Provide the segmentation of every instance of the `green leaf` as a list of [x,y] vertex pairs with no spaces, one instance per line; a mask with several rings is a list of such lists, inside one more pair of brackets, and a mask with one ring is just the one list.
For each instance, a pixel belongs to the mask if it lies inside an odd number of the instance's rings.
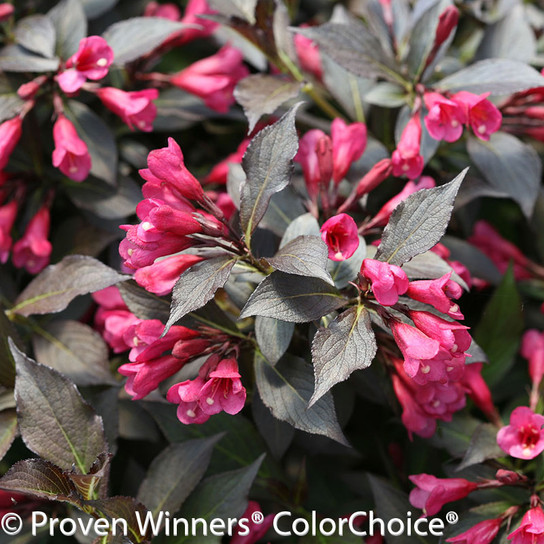
[[170,445],[153,460],[146,476],[140,487],[137,498],[141,502],[156,516],[162,511],[176,512],[196,486],[206,471],[215,445],[220,440],[221,434],[207,439],[193,440]]
[[82,398],[74,384],[56,371],[37,363],[25,355],[12,343],[11,348],[16,364],[17,373],[15,391],[19,428],[23,440],[29,449],[44,459],[50,461],[66,471],[75,466],[77,471],[85,475],[98,456],[107,449],[101,418],[96,415],[93,410]]
[[14,387],[15,379],[15,366],[8,341],[8,338],[12,338],[16,342],[18,346],[21,346],[16,330],[12,324],[8,319],[2,306],[0,306],[0,385],[6,388],[12,389]]
[[[186,502],[180,513],[187,519],[202,518],[207,520],[216,519],[240,518],[247,507],[247,496],[264,458],[264,454],[250,465],[240,469],[211,476],[204,480],[195,490]],[[198,535],[192,535],[186,539],[192,541],[193,536]],[[175,542],[185,542],[184,538]]]
[[66,60],[77,51],[81,40],[87,36],[87,20],[80,0],[62,0],[47,13],[55,26],[57,43],[56,46],[56,53],[64,60]]
[[314,387],[314,379],[312,367],[303,360],[297,357],[286,355],[274,368],[257,352],[255,356],[255,378],[260,397],[265,405],[271,412],[274,417],[308,433],[326,436],[344,445],[348,444],[337,421],[333,399],[329,392],[324,395],[309,408],[308,403],[312,395]]
[[480,463],[488,459],[494,459],[505,456],[505,452],[497,445],[497,427],[490,423],[484,423],[477,427],[472,436],[470,442],[468,449],[461,463],[457,468],[458,471],[462,470],[467,467]]
[[298,150],[298,139],[295,127],[295,118],[299,103],[292,108],[278,121],[273,125],[264,128],[253,138],[243,158],[242,165],[247,177],[246,181],[241,189],[240,218],[242,227],[246,240],[246,244],[250,244],[251,236],[259,224],[265,213],[272,195],[279,192],[289,185],[292,167],[292,160]]
[[62,320],[49,323],[33,337],[33,344],[36,360],[41,364],[51,367],[69,378],[77,385],[84,386],[106,384],[116,384],[109,368],[109,349],[101,336],[88,325],[76,321]]
[[336,384],[347,379],[353,371],[367,368],[372,362],[377,350],[376,341],[368,311],[362,306],[349,309],[340,315],[326,328],[320,328],[314,337],[312,344],[312,355],[315,377],[315,389],[309,403],[310,407]]
[[334,284],[327,269],[328,260],[328,250],[327,246],[320,237],[303,235],[296,238],[285,245],[272,257],[267,259],[268,263],[273,267],[283,272],[302,276],[319,278],[332,285]]
[[78,504],[77,493],[75,488],[69,477],[57,466],[50,462],[40,459],[30,459],[16,462],[0,480],[0,488],[6,490],[27,494],[39,499],[53,500]]
[[169,318],[166,324],[165,332],[180,319],[189,313],[200,308],[213,298],[217,290],[224,286],[236,261],[236,257],[228,254],[199,262],[183,272],[173,288],[172,301]]
[[255,74],[244,78],[238,83],[234,91],[234,96],[237,101],[243,108],[249,123],[248,132],[252,132],[256,124],[261,117],[266,114],[272,114],[284,103],[295,98],[299,93],[302,86],[300,82],[293,81],[280,76],[263,74]]
[[257,316],[255,320],[255,335],[260,349],[263,354],[270,363],[274,364],[283,356],[290,344],[294,331],[295,327],[294,323],[284,321],[267,317]]
[[482,375],[490,387],[497,385],[508,373],[514,362],[524,326],[523,321],[522,302],[517,289],[512,267],[510,267],[483,312],[482,317],[475,330],[474,338],[487,355],[490,363],[483,368]]
[[0,412],[0,460],[3,458],[10,448],[17,434],[17,418],[16,411],[12,409],[7,409]]
[[31,15],[18,21],[14,31],[15,42],[32,52],[47,58],[54,58],[56,33],[54,26],[50,18],[45,15]]
[[76,255],[66,256],[59,264],[49,266],[33,279],[18,297],[10,312],[26,316],[37,314],[43,314],[59,312],[66,308],[71,301],[77,296],[97,291],[130,278],[120,274],[92,257]]
[[0,70],[8,72],[53,72],[57,70],[59,66],[59,58],[50,59],[32,53],[19,45],[14,44],[6,46],[0,50]]
[[263,280],[255,290],[241,312],[240,318],[256,315],[274,318],[296,323],[304,323],[318,319],[345,304],[346,300],[336,289],[321,279],[298,276],[281,272],[274,272]]
[[380,82],[373,86],[369,91],[364,94],[364,100],[370,104],[390,108],[397,108],[405,105],[407,101],[406,91],[398,85],[388,82]]
[[88,150],[91,157],[92,163],[90,174],[107,182],[112,185],[116,185],[117,175],[117,164],[118,160],[117,147],[113,134],[107,124],[84,103],[73,100],[69,100],[65,105],[65,112],[67,117],[74,125],[80,138],[87,144]]
[[170,314],[170,301],[166,298],[160,297],[147,291],[133,280],[120,283],[118,287],[123,300],[133,314],[140,319],[158,319],[163,322],[167,321]]
[[453,92],[463,90],[478,94],[486,92],[503,95],[510,94],[531,88],[544,86],[544,76],[524,62],[508,59],[491,58],[477,62],[447,77],[435,84],[435,89]]
[[397,72],[398,68],[393,61],[384,51],[379,41],[369,30],[366,26],[353,18],[349,24],[331,23],[326,23],[320,26],[305,28],[297,28],[293,30],[315,41],[323,51],[342,67],[356,75],[367,78],[383,78],[393,81],[398,81],[400,77]]
[[468,167],[449,183],[435,188],[421,190],[411,195],[394,209],[388,224],[384,230],[380,245],[376,254],[375,259],[399,266],[408,261],[413,257],[425,252],[438,243],[447,228],[453,208],[455,197],[466,174]]
[[490,140],[486,142],[474,137],[469,138],[467,142],[467,149],[471,159],[475,164],[490,186],[509,196],[519,204],[525,216],[529,219],[532,215],[541,184],[542,170],[542,163],[538,154],[532,146],[524,143],[514,136],[503,132],[499,132],[491,135]]
[[188,25],[163,18],[157,17],[133,17],[113,24],[101,35],[108,43],[114,52],[114,64],[123,65],[132,61],[149,53],[164,42],[173,33],[187,28]]

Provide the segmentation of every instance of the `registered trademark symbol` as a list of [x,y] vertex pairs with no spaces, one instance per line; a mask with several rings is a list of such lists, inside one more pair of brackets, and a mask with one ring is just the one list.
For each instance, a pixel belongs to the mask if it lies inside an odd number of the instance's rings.
[[457,513],[453,511],[449,511],[446,515],[446,519],[449,524],[455,524],[459,521],[459,517]]
[[251,516],[252,520],[255,524],[260,524],[264,521],[264,517],[263,513],[259,511],[254,511]]

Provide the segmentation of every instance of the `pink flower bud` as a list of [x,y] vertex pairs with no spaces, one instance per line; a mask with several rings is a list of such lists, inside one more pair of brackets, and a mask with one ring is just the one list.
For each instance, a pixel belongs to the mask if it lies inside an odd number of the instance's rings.
[[158,261],[151,265],[138,269],[134,276],[135,281],[147,290],[160,296],[170,293],[172,289],[182,273],[194,264],[203,260],[202,258],[194,255],[174,255]]
[[135,127],[146,132],[150,132],[153,128],[152,124],[157,114],[157,109],[152,101],[158,98],[159,94],[157,89],[147,89],[140,91],[127,92],[113,87],[104,87],[96,91],[96,93],[107,108],[118,116],[133,130]]
[[489,140],[491,134],[499,130],[502,122],[502,115],[495,105],[485,98],[491,93],[485,93],[481,95],[477,95],[466,91],[461,91],[452,96],[452,100],[465,110],[467,119],[467,124],[470,125],[475,135],[479,138],[485,141]]
[[333,153],[333,179],[336,185],[344,178],[352,163],[361,157],[366,147],[367,141],[367,131],[365,123],[357,122],[347,125],[341,118],[335,118],[331,125],[331,133]]
[[139,170],[140,175],[147,181],[159,184],[163,183],[172,186],[184,197],[191,200],[202,201],[204,194],[202,187],[196,178],[189,172],[185,166],[182,152],[179,146],[173,138],[168,138],[168,147],[151,151],[148,156],[148,169]]
[[8,259],[10,250],[12,243],[11,230],[16,219],[18,208],[16,200],[13,200],[8,203],[0,207],[0,261],[3,265]]
[[193,94],[202,98],[208,107],[222,113],[226,113],[234,102],[233,90],[238,82],[250,73],[243,63],[243,55],[239,50],[227,44],[214,55],[196,62],[187,68],[170,77],[170,82],[174,85]]
[[304,134],[299,143],[299,148],[294,160],[301,164],[309,197],[314,201],[317,197],[320,187],[327,188],[331,180],[333,169],[333,151],[331,138],[319,129],[313,129]]
[[362,177],[357,186],[356,193],[356,198],[360,198],[374,189],[392,174],[392,163],[391,159],[386,158],[377,163]]
[[462,384],[466,389],[469,396],[477,407],[485,414],[494,421],[498,419],[496,407],[494,405],[489,387],[481,375],[481,372],[483,365],[482,363],[472,363],[465,366],[465,371],[462,380]]
[[459,10],[454,6],[452,5],[445,8],[443,12],[440,14],[435,36],[434,48],[437,49],[447,40],[451,33],[457,26],[459,18]]
[[409,498],[410,502],[414,507],[421,508],[427,516],[433,516],[439,512],[446,503],[456,501],[464,498],[478,488],[477,484],[461,478],[452,478],[440,479],[428,474],[409,475],[409,478],[417,487],[411,491]]
[[468,327],[460,324],[454,321],[447,321],[428,312],[422,311],[411,311],[410,316],[417,328],[426,334],[426,335],[439,341],[442,347],[453,354],[461,354],[467,350],[470,346],[472,341],[470,335],[467,331]]
[[444,97],[438,93],[425,93],[424,97],[425,105],[429,111],[424,119],[425,125],[431,137],[437,140],[444,140],[447,142],[453,142],[457,140],[461,137],[463,130],[463,126],[467,121],[466,110],[457,103]]
[[446,542],[461,544],[490,544],[495,538],[499,530],[502,523],[502,518],[496,518],[494,519],[489,519],[478,523],[466,531],[454,537],[447,539]]
[[144,17],[158,17],[168,19],[172,21],[177,21],[181,18],[181,13],[179,9],[175,4],[170,3],[162,4],[157,3],[159,2],[152,1],[147,4],[144,11]]
[[1,3],[0,6],[0,22],[2,22],[6,20],[13,14],[15,9],[13,5],[8,3]]
[[542,544],[544,541],[544,512],[540,506],[536,506],[525,513],[518,528],[508,535],[508,539],[514,544]]
[[[323,72],[320,54],[317,44],[309,38],[298,33],[295,33],[294,38],[294,42],[296,53],[302,69],[307,72],[314,75],[318,80],[322,81]],[[301,25],[302,27],[306,25]]]
[[527,477],[519,473],[504,469],[498,469],[495,476],[497,480],[505,485],[514,485],[520,482],[527,480]]
[[20,268],[24,267],[30,274],[37,274],[49,264],[50,256],[52,249],[51,243],[48,240],[50,224],[50,215],[48,207],[44,205],[32,218],[28,224],[23,237],[16,242],[13,247],[12,261],[15,267]]
[[532,459],[539,455],[544,449],[544,429],[542,429],[544,422],[544,416],[540,414],[536,414],[528,407],[520,406],[513,410],[510,419],[510,425],[504,427],[500,429],[497,435],[497,443],[504,451],[513,457],[523,459]]
[[22,119],[18,116],[0,123],[0,170],[3,170],[6,166],[12,153],[20,138],[22,133]]
[[354,220],[348,215],[343,213],[332,217],[325,222],[320,230],[323,241],[327,244],[329,253],[328,254],[329,259],[336,261],[342,261],[352,256],[359,246],[359,240],[357,226]]
[[414,179],[420,176],[424,166],[423,158],[420,154],[420,150],[421,134],[422,134],[419,113],[415,113],[411,118],[403,131],[399,142],[396,149],[392,155],[393,175],[398,177],[404,175],[411,179]]
[[532,329],[525,332],[522,339],[521,349],[521,353],[524,358],[528,359],[529,363],[529,372],[532,382],[538,387],[544,376],[544,334],[534,329]]
[[242,516],[245,519],[249,520],[247,524],[248,528],[248,533],[244,535],[239,528],[236,528],[234,534],[230,540],[230,544],[254,544],[263,538],[272,525],[274,520],[274,514],[270,514],[266,516],[261,515],[259,523],[257,523],[252,519],[257,519],[254,512],[261,512],[260,505],[254,501],[249,501],[248,506]]
[[112,49],[102,37],[98,36],[90,36],[81,40],[79,46],[78,51],[67,60],[66,65],[67,69],[56,77],[58,83],[63,91],[70,94],[78,91],[87,79],[96,80],[101,79],[107,75],[109,68],[113,61],[114,54]]
[[73,124],[65,116],[60,114],[53,128],[53,135],[55,146],[52,156],[53,165],[61,170],[66,176],[75,181],[80,182],[87,178],[91,167],[91,158],[86,143],[80,139]]
[[435,280],[422,280],[410,282],[406,295],[413,299],[428,304],[432,306],[441,312],[446,314],[455,319],[463,319],[463,315],[460,311],[459,306],[450,299],[458,299],[462,294],[462,288],[455,282],[450,279],[452,272],[451,272]]
[[400,267],[376,260],[367,258],[363,260],[360,272],[362,276],[370,280],[373,293],[379,303],[385,306],[391,306],[397,303],[399,296],[405,293],[408,287],[409,283],[407,275]]

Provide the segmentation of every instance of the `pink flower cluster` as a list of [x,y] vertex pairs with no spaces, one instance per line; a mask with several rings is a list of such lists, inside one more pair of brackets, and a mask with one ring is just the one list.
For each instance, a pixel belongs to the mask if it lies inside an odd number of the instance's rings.
[[486,414],[494,418],[495,412],[487,386],[480,376],[481,365],[466,365],[466,353],[472,342],[467,327],[454,320],[463,318],[458,305],[452,300],[461,297],[462,288],[451,279],[451,272],[435,280],[409,281],[404,271],[400,267],[372,259],[364,259],[360,273],[362,289],[371,289],[377,301],[383,306],[388,307],[396,305],[401,295],[405,295],[411,299],[431,306],[453,320],[437,316],[429,311],[403,310],[412,324],[400,320],[382,309],[382,315],[390,328],[394,339],[405,360],[392,358],[392,377],[394,390],[403,409],[402,420],[410,434],[414,432],[425,438],[435,433],[437,418],[449,422],[453,414],[465,406],[467,392]]
[[[204,191],[200,183],[186,168],[180,147],[171,137],[168,142],[168,147],[152,151],[148,157],[148,168],[141,170],[140,174],[146,181],[142,189],[144,200],[139,203],[136,211],[141,222],[137,225],[125,225],[121,228],[127,231],[126,238],[120,243],[120,253],[128,270],[133,270],[135,280],[149,291],[161,295],[170,292],[178,278],[185,270],[201,261],[203,257],[181,252],[190,248],[205,247],[220,240],[229,241],[228,231],[223,222],[225,214]],[[222,204],[231,209],[226,201],[222,198]]]
[[178,417],[184,423],[203,423],[212,415],[223,410],[231,414],[239,412],[244,407],[246,392],[241,382],[236,359],[231,355],[237,351],[231,348],[227,336],[212,328],[204,328],[198,331],[181,326],[172,326],[163,337],[164,324],[157,319],[141,320],[131,313],[120,296],[117,287],[110,287],[92,295],[99,307],[95,315],[95,326],[116,354],[130,350],[128,355],[129,361],[118,368],[119,373],[127,377],[125,389],[134,400],[142,399],[158,388],[161,383],[178,372],[188,363],[202,356],[208,356],[195,379],[176,384],[170,388],[167,397],[169,401],[179,404]]
[[0,263],[6,263],[11,253],[14,266],[18,268],[23,268],[31,274],[36,274],[49,264],[52,247],[48,239],[50,227],[50,199],[47,199],[27,223],[22,236],[14,244],[11,233],[16,221],[20,205],[24,191],[17,180],[13,180],[7,175],[3,175],[0,179]]

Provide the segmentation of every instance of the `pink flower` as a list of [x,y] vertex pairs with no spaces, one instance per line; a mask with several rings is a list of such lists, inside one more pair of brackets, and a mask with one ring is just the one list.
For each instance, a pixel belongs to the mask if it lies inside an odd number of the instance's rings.
[[[296,53],[302,69],[307,72],[315,76],[318,80],[322,81],[323,72],[320,54],[317,44],[302,34],[296,33],[294,36],[294,42]],[[303,28],[305,25],[301,25]]]
[[417,360],[424,359],[431,359],[437,355],[441,344],[436,340],[429,337],[417,328],[394,319],[390,323],[391,330],[398,346],[406,359],[413,359]]
[[406,291],[408,287],[409,281],[404,271],[400,267],[376,260],[367,258],[363,260],[360,272],[364,277],[371,281],[372,290],[379,303],[386,306],[392,306],[398,302],[399,295],[403,295]]
[[411,181],[407,182],[403,190],[385,204],[371,221],[366,225],[367,229],[377,226],[382,226],[386,225],[393,211],[399,203],[403,201],[411,195],[419,190],[433,188],[436,184],[433,178],[426,176],[422,176],[418,182]]
[[300,139],[298,152],[294,159],[301,164],[308,194],[312,200],[315,200],[321,188],[325,190],[327,189],[331,179],[333,170],[333,156],[332,139],[319,129],[313,129],[309,131]]
[[469,327],[460,324],[454,321],[448,321],[428,312],[422,311],[411,311],[410,316],[417,328],[431,338],[439,341],[441,346],[452,354],[460,354],[466,351],[470,346],[472,341],[470,335],[467,331]]
[[386,158],[375,164],[361,179],[358,183],[356,190],[356,198],[360,198],[365,194],[370,192],[383,182],[386,178],[390,176],[392,172],[392,164],[391,159]]
[[220,360],[220,356],[213,354],[202,366],[196,379],[183,382],[171,387],[167,395],[167,401],[174,403],[179,403],[177,414],[180,421],[186,424],[193,423],[202,423],[208,420],[211,415],[224,411],[232,415],[237,413],[244,407],[246,396],[246,391],[241,382],[236,360],[232,358]]
[[466,91],[461,91],[452,96],[452,100],[465,109],[467,120],[467,125],[470,125],[475,135],[479,138],[485,141],[489,140],[491,134],[499,130],[502,122],[502,115],[496,106],[487,99],[490,93],[485,93],[481,95],[476,95]]
[[451,33],[457,26],[459,18],[459,10],[454,6],[452,5],[445,8],[443,12],[440,14],[435,36],[434,48],[437,49],[447,40]]
[[476,483],[460,478],[454,478],[440,479],[428,474],[409,475],[409,478],[417,487],[411,491],[409,498],[411,504],[415,507],[423,509],[425,515],[429,516],[433,516],[438,513],[445,504],[465,498],[478,487]]
[[130,349],[130,345],[125,342],[124,335],[128,328],[142,321],[131,313],[121,297],[119,290],[115,285],[96,292],[92,294],[93,300],[98,304],[98,308],[95,314],[94,321],[95,327],[109,346],[113,349],[114,353],[120,353]]
[[135,281],[147,290],[160,296],[168,294],[172,289],[182,273],[190,267],[204,259],[202,257],[186,254],[188,255],[173,255],[161,260],[157,261],[151,265],[138,269],[134,276]]
[[171,3],[161,4],[155,1],[151,1],[146,5],[143,16],[148,17],[158,17],[168,19],[172,21],[177,21],[181,18],[181,13],[179,9],[176,5]]
[[86,143],[80,139],[73,124],[65,116],[60,114],[53,128],[53,135],[55,146],[52,156],[53,166],[58,167],[66,176],[75,181],[80,182],[87,178],[91,167],[91,158]]
[[327,244],[329,253],[328,254],[329,259],[336,261],[342,261],[352,256],[359,246],[359,240],[357,226],[354,220],[348,215],[343,213],[332,217],[323,224],[320,230],[322,239]]
[[196,178],[189,172],[185,166],[182,152],[179,146],[173,138],[168,138],[168,147],[151,151],[148,156],[148,169],[140,170],[140,174],[145,180],[159,185],[164,184],[173,186],[183,198],[199,201],[203,199],[204,193],[202,187]]
[[0,124],[0,170],[3,170],[6,166],[12,153],[20,138],[22,133],[22,121],[21,117],[17,116]]
[[529,361],[529,372],[532,382],[538,387],[544,376],[544,334],[534,329],[532,329],[525,332],[522,339],[521,350],[521,355]]
[[250,141],[250,138],[245,138],[240,144],[235,152],[231,154],[214,166],[207,176],[203,180],[204,185],[214,183],[223,185],[227,183],[227,179],[229,170],[229,165],[233,163],[240,164]]
[[467,122],[467,118],[465,109],[455,102],[446,98],[438,93],[425,93],[424,97],[425,105],[429,111],[424,119],[425,125],[431,137],[437,140],[444,140],[447,142],[453,142],[457,140],[461,137],[463,130],[463,125]]
[[458,299],[462,294],[462,288],[455,282],[450,279],[452,271],[435,280],[422,280],[410,282],[406,295],[413,299],[428,304],[432,306],[441,312],[446,314],[455,319],[463,319],[463,315],[460,311],[459,306],[450,299]]
[[536,506],[526,512],[522,519],[519,528],[508,535],[508,540],[512,540],[512,544],[544,544],[544,512],[540,506]]
[[10,250],[12,243],[11,230],[16,219],[18,207],[16,200],[11,200],[10,202],[0,207],[0,261],[3,265],[8,259]]
[[527,267],[530,263],[529,259],[513,244],[504,238],[486,221],[480,220],[475,224],[472,236],[467,240],[488,256],[502,273],[506,272],[510,262],[513,261],[514,265],[514,275],[518,280],[532,278],[531,273],[527,271]]
[[104,39],[98,36],[90,36],[81,40],[79,46],[78,51],[67,60],[66,65],[67,70],[56,76],[57,81],[63,91],[70,94],[76,92],[80,89],[87,79],[96,80],[102,79],[107,75],[109,68],[113,61],[114,55],[113,51]]
[[331,125],[331,132],[333,155],[333,172],[332,176],[336,186],[344,178],[352,163],[361,157],[366,147],[367,141],[367,131],[365,123],[357,122],[347,125],[341,118],[335,118]]
[[410,179],[415,179],[421,175],[424,165],[423,157],[420,154],[420,146],[422,130],[419,113],[415,113],[411,118],[404,129],[396,149],[392,154],[393,176],[400,176],[405,175]]
[[504,427],[500,429],[497,435],[497,443],[504,451],[513,457],[523,459],[533,459],[544,450],[544,416],[540,414],[536,414],[528,407],[520,406],[513,411],[510,418],[510,425]]
[[179,38],[176,40],[175,45],[182,45],[198,38],[203,38],[212,34],[219,25],[214,21],[200,17],[198,15],[212,15],[218,12],[211,9],[205,0],[189,0],[183,17],[180,22],[190,25],[198,25],[198,28],[186,28],[179,33]]
[[134,131],[134,126],[142,131],[149,132],[153,130],[152,124],[157,114],[157,109],[152,101],[158,98],[159,93],[157,89],[147,89],[139,91],[128,92],[112,87],[104,87],[97,90],[96,93],[107,108],[117,115]]
[[259,523],[255,523],[253,520],[253,516],[255,512],[261,512],[260,505],[254,501],[249,501],[248,506],[242,516],[242,518],[248,519],[247,528],[243,528],[237,527],[234,534],[230,540],[230,544],[254,544],[260,540],[265,535],[272,525],[274,520],[274,513],[261,518],[263,520]]
[[170,82],[174,85],[193,94],[202,98],[208,107],[222,113],[226,113],[234,102],[233,91],[238,81],[249,75],[248,69],[244,66],[242,53],[237,49],[227,44],[214,55],[196,62],[187,68],[170,77]]
[[493,403],[491,393],[487,384],[481,375],[483,363],[472,363],[465,366],[463,377],[461,381],[469,396],[477,407],[493,421],[498,421],[499,417],[496,408]]
[[0,6],[0,22],[7,20],[13,13],[15,8],[12,4],[6,3],[1,3]]
[[446,542],[462,544],[490,544],[497,535],[503,520],[499,517],[494,519],[489,519],[478,523],[466,531],[454,537],[447,539]]
[[20,268],[24,267],[30,274],[36,274],[49,264],[52,247],[48,239],[50,224],[50,215],[48,207],[44,204],[40,209],[32,218],[28,224],[22,238],[17,241],[13,246],[12,261],[15,267]]

